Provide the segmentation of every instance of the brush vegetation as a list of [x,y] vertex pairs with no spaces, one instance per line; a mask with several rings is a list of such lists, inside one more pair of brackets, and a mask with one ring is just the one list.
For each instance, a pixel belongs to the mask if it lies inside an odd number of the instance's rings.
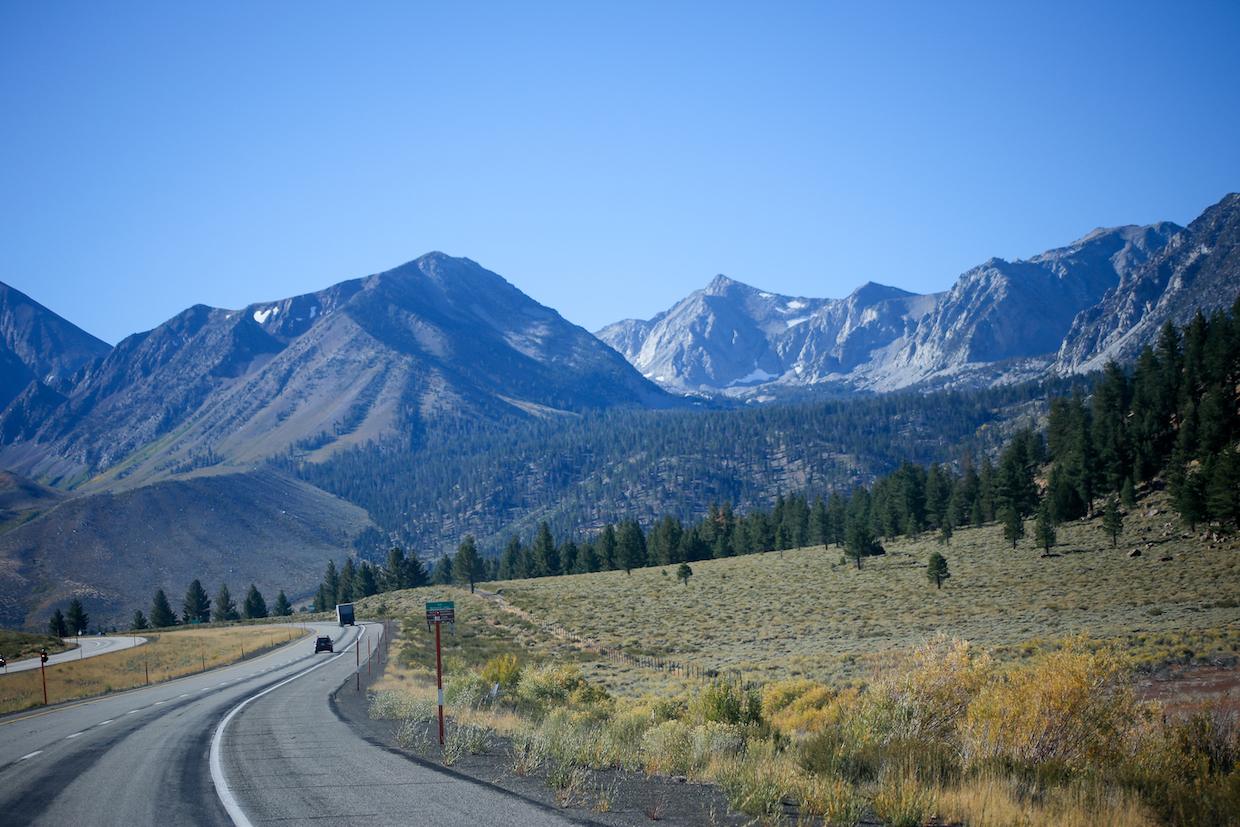
[[[599,808],[607,791],[589,788],[590,771],[616,768],[716,782],[727,794],[731,807],[764,823],[854,824],[871,815],[886,824],[1051,825],[1232,824],[1240,817],[1240,727],[1228,699],[1195,704],[1188,715],[1173,715],[1141,698],[1136,682],[1169,664],[1231,664],[1240,656],[1240,561],[1235,540],[1189,532],[1167,515],[1167,494],[1155,490],[1127,514],[1115,548],[1101,518],[1063,522],[1049,558],[1029,534],[1013,548],[1000,523],[959,529],[950,537],[897,538],[859,570],[835,548],[816,547],[696,562],[688,582],[659,567],[494,583],[499,600],[447,588],[410,590],[369,597],[358,608],[404,619],[393,667],[374,693],[372,716],[398,719],[404,746],[427,754],[435,709],[434,638],[424,623],[425,601],[455,599],[458,623],[443,634],[450,749],[444,760],[495,747],[486,732],[508,738],[510,772],[543,773],[565,806]],[[947,559],[952,575],[937,588],[925,575],[933,552]]]

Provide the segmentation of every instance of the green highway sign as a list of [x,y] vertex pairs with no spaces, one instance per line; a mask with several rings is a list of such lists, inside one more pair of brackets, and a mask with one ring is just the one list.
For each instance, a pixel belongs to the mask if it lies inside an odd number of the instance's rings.
[[429,625],[436,622],[454,624],[454,601],[441,601],[439,602],[430,602],[426,603],[426,620]]

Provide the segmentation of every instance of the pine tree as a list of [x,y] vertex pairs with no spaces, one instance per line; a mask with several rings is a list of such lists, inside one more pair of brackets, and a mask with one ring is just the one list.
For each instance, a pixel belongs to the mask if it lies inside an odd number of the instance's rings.
[[150,618],[152,628],[165,628],[177,625],[178,619],[163,590],[159,589],[154,595]]
[[431,579],[432,584],[437,585],[452,585],[452,558],[448,555],[444,555],[438,559],[435,565]]
[[341,579],[333,559],[329,559],[322,582],[323,586],[324,608],[316,611],[325,611],[334,608],[338,601],[337,597],[340,592]]
[[[459,584],[469,583],[470,593],[474,592],[475,580],[479,577],[482,570],[482,562],[478,555],[472,535],[467,535],[461,543],[452,562],[452,572],[453,580]],[[547,525],[544,521],[543,526]]]
[[58,607],[53,613],[49,621],[49,634],[62,638],[70,636],[66,620],[61,610]]
[[244,618],[249,619],[259,619],[268,617],[268,610],[264,598],[254,584],[252,583],[243,602],[243,608],[242,613]]
[[628,519],[621,522],[616,534],[617,553],[619,566],[629,575],[632,569],[646,566],[647,557],[644,533],[635,519]]
[[420,588],[429,584],[430,580],[430,576],[420,558],[415,554],[411,554],[406,558],[405,565],[405,573],[404,580],[407,584],[404,588]]
[[1035,540],[1038,546],[1043,548],[1048,555],[1051,549],[1056,543],[1057,537],[1054,525],[1048,506],[1044,503],[1038,510],[1035,525]]
[[345,562],[340,571],[335,603],[339,604],[352,603],[357,596],[356,581],[356,567],[352,557],[347,557]]
[[141,609],[135,611],[129,629],[132,631],[141,631],[150,628],[150,624]]
[[219,591],[217,595],[215,607],[212,613],[212,618],[217,622],[226,622],[240,619],[235,602],[231,597],[228,587],[226,583],[222,583]]
[[274,604],[272,614],[277,617],[285,617],[290,616],[293,612],[293,608],[289,602],[283,590],[281,590],[278,595]]
[[620,568],[617,557],[617,540],[615,528],[611,522],[605,524],[596,541],[595,549],[601,571],[614,570]]
[[182,612],[185,623],[203,623],[210,622],[211,614],[211,601],[199,580],[195,579],[190,585],[183,603]]
[[406,559],[404,551],[399,547],[393,547],[389,550],[381,581],[382,591],[386,592],[408,588],[406,581]]
[[688,563],[681,563],[677,571],[677,579],[683,582],[685,586],[687,586],[689,577],[694,573]]
[[509,539],[500,561],[499,579],[503,580],[522,579],[526,577],[524,558],[520,538],[514,534]]
[[355,583],[355,587],[359,597],[368,597],[378,593],[378,579],[376,575],[375,567],[368,561],[363,561],[358,567]]
[[936,551],[931,554],[929,560],[927,574],[929,581],[934,583],[936,587],[941,589],[941,584],[942,580],[950,577],[946,560],[943,555]]
[[858,569],[862,569],[862,558],[869,555],[875,540],[870,518],[870,507],[869,496],[865,489],[858,487],[849,501],[848,521],[845,531],[844,553],[848,557],[854,559]]
[[554,576],[561,573],[559,557],[555,542],[547,522],[541,522],[530,551],[530,558],[531,562],[529,576],[534,577]]
[[1123,517],[1115,498],[1112,496],[1107,499],[1104,509],[1103,520],[1102,524],[1104,529],[1110,537],[1112,542],[1112,547],[1117,546],[1117,540],[1123,529]]
[[1025,536],[1025,532],[1023,520],[1015,508],[1009,505],[1004,505],[1000,515],[1004,528],[1004,539],[1012,541],[1012,548],[1015,549],[1019,540]]
[[65,617],[66,625],[71,635],[80,635],[87,633],[89,622],[89,617],[85,611],[82,604],[79,599],[75,598],[71,600],[68,611]]

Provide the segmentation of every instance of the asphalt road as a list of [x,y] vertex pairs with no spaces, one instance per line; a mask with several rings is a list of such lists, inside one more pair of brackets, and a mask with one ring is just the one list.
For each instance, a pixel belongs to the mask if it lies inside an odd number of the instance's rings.
[[563,816],[492,787],[422,765],[363,740],[333,713],[329,695],[355,676],[359,655],[365,670],[366,642],[376,649],[382,626],[372,624],[341,629],[329,624],[315,629],[336,639],[336,654],[313,654],[313,636],[244,663],[167,684],[0,718],[0,825],[127,825],[204,825],[329,824],[334,827],[424,824],[445,827],[483,824],[519,827],[576,823]]
[[[48,667],[58,664],[118,651],[146,643],[147,638],[128,635],[116,635],[114,636],[85,636],[73,639],[79,643],[78,647],[62,652],[49,655]],[[6,667],[6,672],[14,672],[38,668],[41,662],[38,656],[17,661],[10,661]]]

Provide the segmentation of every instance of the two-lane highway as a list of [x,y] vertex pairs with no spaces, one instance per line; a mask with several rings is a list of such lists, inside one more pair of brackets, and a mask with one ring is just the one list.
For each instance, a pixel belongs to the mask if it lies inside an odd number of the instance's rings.
[[[231,825],[211,778],[208,758],[213,731],[225,714],[245,698],[315,665],[312,636],[246,662],[188,678],[97,699],[11,715],[0,721],[0,825],[159,824]],[[325,625],[318,631],[338,638],[337,652],[348,647],[363,630]],[[333,655],[321,654],[318,662]],[[351,651],[348,669],[353,670]]]
[[325,624],[315,630],[335,638],[335,654],[314,654],[313,636],[250,661],[191,678],[89,701],[9,716],[0,721],[0,825],[151,825],[186,824],[211,826],[324,823],[337,827],[427,824],[442,827],[488,824],[527,827],[583,823],[494,788],[427,767],[365,741],[334,714],[329,696],[357,671],[357,643],[364,661],[367,641],[377,648],[381,626],[363,625],[342,629]]
[[[110,637],[104,636],[89,636],[76,638],[77,647],[58,653],[49,655],[48,667],[127,649],[146,643],[147,638],[128,635],[115,635]],[[38,657],[8,662],[5,672],[14,672],[39,668],[42,663]]]

